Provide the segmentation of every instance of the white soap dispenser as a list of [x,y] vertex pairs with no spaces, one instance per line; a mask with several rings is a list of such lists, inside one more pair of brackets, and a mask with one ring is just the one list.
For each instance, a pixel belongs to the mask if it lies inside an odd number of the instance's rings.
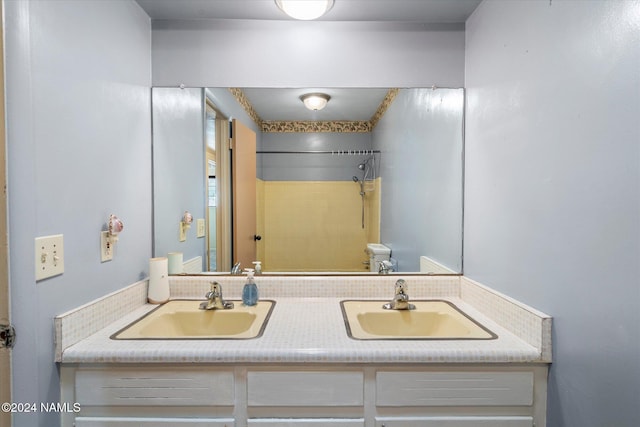
[[247,276],[247,280],[243,288],[242,295],[242,301],[245,306],[255,306],[258,301],[258,289],[254,279],[254,269],[245,269]]
[[251,263],[254,265],[255,275],[261,275],[262,273],[261,261],[255,261]]

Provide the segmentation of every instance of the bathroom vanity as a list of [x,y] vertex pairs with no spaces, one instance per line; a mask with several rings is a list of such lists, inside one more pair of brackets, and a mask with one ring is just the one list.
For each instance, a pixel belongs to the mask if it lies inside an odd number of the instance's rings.
[[[57,360],[61,365],[61,402],[78,403],[80,411],[62,414],[62,425],[82,427],[166,425],[177,426],[352,426],[383,427],[437,426],[456,427],[540,427],[545,425],[547,371],[551,358],[549,317],[461,276],[437,277],[405,276],[412,299],[448,301],[492,333],[488,339],[355,339],[350,337],[340,303],[348,299],[382,300],[393,295],[393,277],[262,277],[258,280],[262,297],[276,302],[262,335],[253,339],[197,339],[139,340],[111,339],[115,334],[156,307],[144,303],[144,283],[136,284],[104,299],[56,317]],[[205,277],[174,277],[171,284],[172,298],[195,298],[206,293],[209,280]],[[217,277],[225,286],[226,298],[237,301],[243,278]],[[106,307],[115,307],[123,313],[105,313]]]

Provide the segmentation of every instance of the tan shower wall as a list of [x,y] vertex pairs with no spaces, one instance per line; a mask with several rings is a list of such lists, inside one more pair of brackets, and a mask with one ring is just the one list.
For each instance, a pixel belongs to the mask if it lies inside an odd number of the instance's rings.
[[[380,225],[381,181],[381,177],[365,184],[366,193],[365,200],[365,224],[367,228],[367,233],[368,243],[380,243]],[[370,223],[371,227],[367,227]]]
[[362,228],[360,186],[352,181],[258,181],[258,229],[263,238],[258,245],[258,256],[263,262],[265,271],[364,271],[368,268],[362,263],[368,258],[364,252],[367,242],[379,242],[380,195],[380,183],[378,179],[371,186],[365,197],[365,229]]

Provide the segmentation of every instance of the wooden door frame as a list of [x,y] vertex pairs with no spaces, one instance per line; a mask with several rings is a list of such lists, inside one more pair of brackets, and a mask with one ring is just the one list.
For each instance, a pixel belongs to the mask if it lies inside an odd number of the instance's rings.
[[[8,236],[7,213],[7,181],[6,158],[6,127],[4,77],[4,42],[3,38],[4,32],[3,24],[4,20],[2,9],[0,7],[0,189],[0,308],[0,323],[10,323],[10,300],[8,266]],[[12,381],[11,362],[11,349],[0,349],[0,378],[4,379],[0,383],[0,403],[11,402]],[[0,411],[0,427],[11,427],[11,413]]]
[[217,237],[217,271],[229,271],[232,266],[232,250],[231,181],[230,129],[229,119],[217,115],[216,120],[216,182],[218,186],[217,199],[216,229]]

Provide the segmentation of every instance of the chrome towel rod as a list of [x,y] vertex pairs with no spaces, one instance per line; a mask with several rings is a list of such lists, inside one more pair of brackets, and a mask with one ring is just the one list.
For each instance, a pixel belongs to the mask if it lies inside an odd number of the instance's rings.
[[307,151],[256,151],[256,154],[320,154],[343,155],[369,155],[381,153],[379,150],[341,150],[323,151],[309,150]]

